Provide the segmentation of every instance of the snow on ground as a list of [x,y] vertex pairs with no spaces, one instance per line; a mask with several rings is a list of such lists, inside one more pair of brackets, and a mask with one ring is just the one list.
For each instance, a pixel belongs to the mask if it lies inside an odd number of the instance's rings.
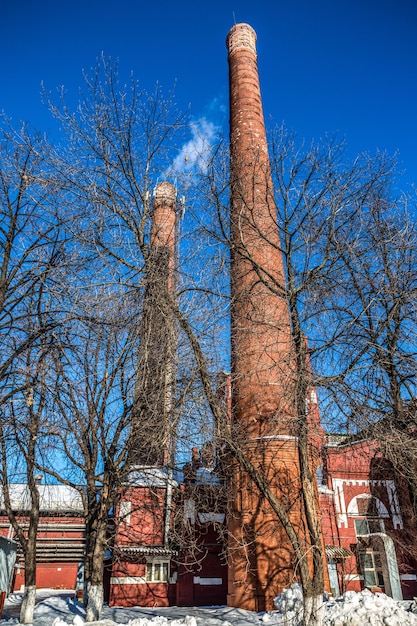
[[[118,624],[125,624],[129,626],[233,626],[237,624],[241,626],[260,626],[262,623],[259,614],[229,607],[185,607],[145,608],[141,607],[127,608],[110,607],[106,606],[103,611],[102,618],[99,622],[88,623],[92,626],[114,626]],[[45,597],[35,608],[33,626],[79,626],[83,625],[85,612],[81,604],[73,598],[63,598],[58,595],[51,595],[51,597]],[[3,615],[10,614],[10,609],[17,608],[21,601],[21,594],[12,594],[6,601]],[[0,625],[19,625],[18,612],[16,612],[16,617],[0,620]]]
[[[277,611],[260,614],[229,607],[186,607],[146,608],[139,607],[129,608],[105,607],[101,621],[90,623],[90,626],[113,626],[124,623],[128,626],[298,626],[302,623],[302,602],[299,587],[295,584],[291,589],[285,590],[276,600]],[[417,626],[417,605],[413,602],[397,602],[382,593],[373,594],[366,590],[360,593],[347,592],[340,598],[328,600],[325,604],[324,617],[324,626]],[[49,590],[42,590],[43,594],[38,598],[44,598],[36,605],[33,626],[84,626],[84,609],[74,598],[62,597]],[[12,594],[6,601],[4,613],[8,615],[20,604],[21,594]],[[0,625],[19,625],[18,616],[0,620]]]
[[[357,593],[350,591],[346,592],[342,598],[326,602],[325,622],[327,626],[417,626],[417,614],[413,613],[413,609],[417,611],[416,603],[401,603],[396,601],[382,593],[373,594],[368,590],[364,590],[362,593]],[[412,609],[407,611],[405,607]]]
[[[413,614],[413,609],[417,612],[417,605],[413,602],[398,602],[383,593],[372,593],[366,589],[360,593],[349,591],[339,598],[326,600],[324,604],[323,626],[417,626],[417,614]],[[274,601],[282,620],[282,626],[301,626],[303,622],[303,599],[300,585],[296,584],[289,589],[285,590]],[[265,622],[271,614],[267,614],[262,618]]]

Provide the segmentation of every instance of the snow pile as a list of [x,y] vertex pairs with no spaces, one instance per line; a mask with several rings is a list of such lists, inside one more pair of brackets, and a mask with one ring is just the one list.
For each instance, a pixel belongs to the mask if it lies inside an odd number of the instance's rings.
[[[262,614],[229,607],[170,607],[148,608],[144,607],[114,608],[105,606],[101,620],[86,625],[84,619],[84,610],[73,599],[50,595],[36,606],[34,615],[33,626],[96,626],[117,626],[121,624],[128,626],[238,626],[301,626],[303,618],[303,600],[300,585],[293,585],[290,589],[286,589],[274,600],[278,610]],[[324,602],[323,618],[323,626],[417,626],[417,615],[413,613],[417,606],[415,602],[398,602],[382,593],[374,593],[366,590],[359,593],[350,591],[345,593],[342,597]],[[19,625],[19,618],[10,616],[8,620],[0,620],[0,624]],[[16,608],[17,595],[6,599],[6,605]]]
[[302,626],[303,620],[303,596],[302,589],[300,584],[294,584],[288,589],[283,589],[282,593],[277,596],[274,600],[274,604],[282,616],[288,626]]
[[[323,626],[417,626],[417,615],[404,609],[401,604],[383,593],[373,593],[366,589],[361,592],[348,591],[341,597],[324,602],[324,612]],[[282,593],[274,599],[274,604],[279,612],[282,623],[291,626],[303,626],[303,598],[301,586],[296,584],[289,589],[284,589]],[[264,623],[269,621],[275,616],[272,612],[263,616]]]
[[163,617],[158,616],[150,619],[144,618],[133,619],[128,622],[127,626],[192,626],[197,626],[197,620],[192,616],[186,616],[184,620],[175,620],[171,621]]
[[[197,626],[197,622],[194,616],[187,616],[183,619],[175,619],[171,621],[164,617],[156,616],[150,619],[146,618],[137,618],[129,620],[126,626]],[[72,626],[84,626],[85,622],[81,617],[75,616],[72,622],[64,622],[61,618],[57,618],[52,622],[52,626],[68,626],[68,624],[72,624]],[[105,626],[110,626],[116,623],[109,620],[100,620],[89,624],[93,624]]]
[[[72,626],[83,626],[85,622],[84,621],[80,616],[75,616],[71,622]],[[62,618],[57,618],[52,622],[52,626],[68,626],[68,623],[60,619]]]
[[325,610],[324,625],[330,626],[417,626],[417,616],[412,613],[408,612],[397,602],[383,593],[372,593],[366,589],[359,593],[349,591],[339,598],[325,603]]

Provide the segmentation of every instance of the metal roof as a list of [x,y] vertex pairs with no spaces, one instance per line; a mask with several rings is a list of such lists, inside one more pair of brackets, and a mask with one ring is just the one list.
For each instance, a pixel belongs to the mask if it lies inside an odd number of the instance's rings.
[[353,556],[353,554],[350,550],[343,547],[331,545],[326,545],[325,547],[326,557],[333,559],[344,559]]
[[[46,511],[51,512],[62,513],[66,512],[83,513],[83,507],[80,493],[75,489],[66,485],[58,485],[39,484],[38,489],[40,497],[40,512]],[[31,510],[31,499],[29,489],[27,484],[19,483],[13,483],[9,485],[10,498],[13,510],[18,511],[27,511]],[[0,486],[0,508],[4,510],[4,505],[3,488]]]
[[118,545],[115,551],[121,552],[127,554],[132,554],[155,556],[164,556],[169,557],[177,554],[178,553],[174,550],[160,546],[128,546]]

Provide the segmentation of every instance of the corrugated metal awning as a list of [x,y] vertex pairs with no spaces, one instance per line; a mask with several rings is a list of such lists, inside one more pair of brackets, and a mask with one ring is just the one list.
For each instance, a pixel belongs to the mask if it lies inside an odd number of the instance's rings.
[[331,545],[326,545],[325,548],[326,556],[331,559],[344,559],[353,556],[353,554],[350,550],[343,547]]
[[177,555],[177,552],[171,549],[158,546],[125,546],[119,545],[114,551],[126,554],[134,554],[146,556],[146,555],[153,556],[165,556],[167,557]]

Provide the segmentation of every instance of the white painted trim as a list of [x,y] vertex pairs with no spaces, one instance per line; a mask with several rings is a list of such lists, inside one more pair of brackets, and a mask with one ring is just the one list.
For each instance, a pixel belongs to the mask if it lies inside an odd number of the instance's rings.
[[332,486],[335,493],[335,505],[337,524],[338,528],[344,527],[348,529],[348,521],[347,517],[346,506],[344,496],[344,490],[343,488],[345,481],[344,479],[332,478]]
[[[164,584],[168,584],[168,582],[161,582],[163,581],[155,582],[148,581],[143,577],[138,577],[129,576],[125,577],[111,577],[110,584],[121,585],[140,585],[144,584],[149,585]],[[176,577],[174,576],[169,579],[169,584],[176,584]]]
[[130,525],[132,508],[132,502],[128,500],[122,500],[119,505],[119,523],[123,523],[126,525]]
[[[346,486],[363,487],[367,487],[369,490],[367,497],[371,497],[371,487],[377,485],[385,486],[388,496],[393,524],[395,529],[403,529],[403,524],[395,484],[393,480],[373,480],[359,479],[337,478],[332,478],[332,486],[335,493],[334,500],[336,513],[337,525],[339,528],[343,527],[348,528],[348,516],[354,516],[346,505],[344,489]],[[383,508],[386,510],[384,505],[381,503]],[[388,516],[384,513],[383,517]],[[362,497],[367,494],[361,494]],[[353,496],[355,497],[350,501],[359,496]],[[387,511],[389,517],[389,512]]]
[[417,575],[415,574],[400,574],[400,580],[409,581],[416,581],[417,579]]
[[256,437],[249,440],[249,442],[253,441],[270,440],[293,440],[297,442],[298,438],[297,436],[283,435],[272,435],[268,436]]
[[194,584],[198,584],[203,586],[206,585],[222,585],[224,579],[220,578],[214,578],[202,577],[194,576],[193,580]]
[[148,584],[144,577],[134,577],[131,576],[127,577],[111,577],[110,582],[111,584],[124,585],[125,585]]
[[378,498],[372,494],[367,492],[356,495],[352,498],[348,505],[347,509],[347,513],[349,517],[354,516],[367,517],[364,515],[359,513],[358,508],[357,499],[365,499],[369,500],[373,499],[375,500],[379,518],[389,518],[390,516],[388,511],[382,501]]
[[402,515],[401,517],[399,502],[395,484],[394,480],[386,480],[386,487],[389,499],[390,506],[391,510],[394,529],[403,529]]

